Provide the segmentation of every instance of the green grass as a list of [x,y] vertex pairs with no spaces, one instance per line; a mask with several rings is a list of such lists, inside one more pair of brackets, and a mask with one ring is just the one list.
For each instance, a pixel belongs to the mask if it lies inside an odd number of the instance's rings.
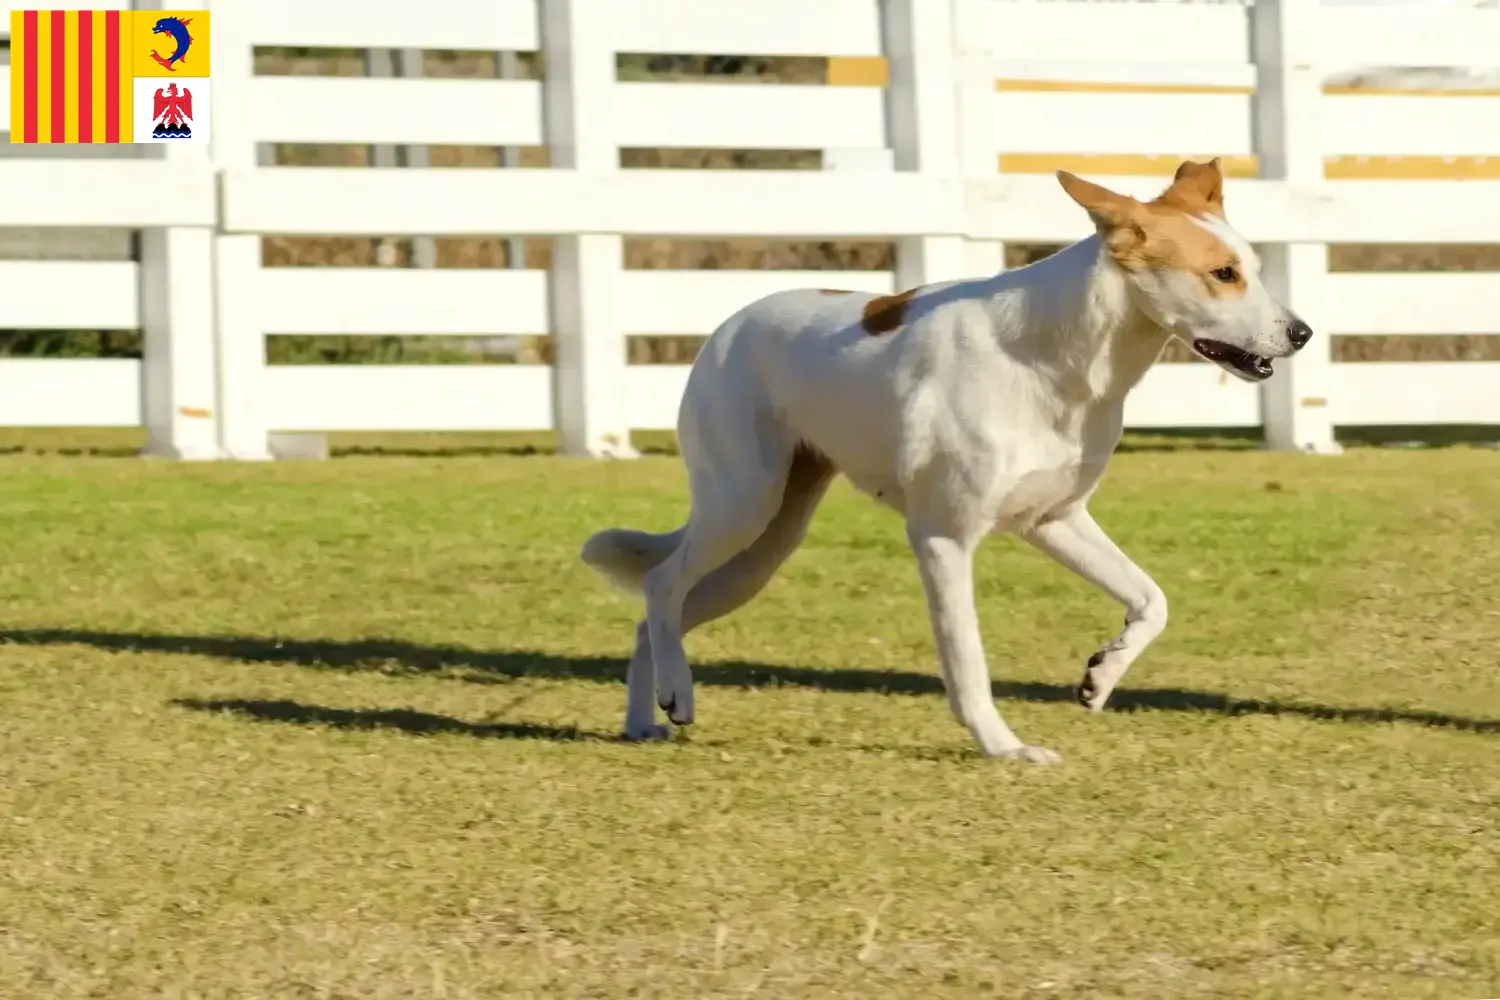
[[539,456],[351,457],[310,464],[186,466],[130,458],[15,454],[0,460],[0,996],[21,998],[744,997],[1327,997],[1472,998],[1500,996],[1500,452],[1458,447],[1423,451],[1358,450],[1338,459],[1220,451],[1135,451],[1118,457],[1093,510],[1169,593],[1173,621],[1098,717],[1069,701],[1088,654],[1119,627],[1120,609],[1025,546],[997,538],[982,550],[977,591],[1001,711],[1025,738],[1061,752],[1061,768],[983,761],[942,700],[919,585],[896,518],[838,486],[804,547],[757,602],[688,639],[699,677],[698,726],[675,744],[636,746],[616,742],[635,604],[600,585],[574,556],[587,532],[609,524],[673,527],[683,511],[683,478],[674,458],[595,464]]

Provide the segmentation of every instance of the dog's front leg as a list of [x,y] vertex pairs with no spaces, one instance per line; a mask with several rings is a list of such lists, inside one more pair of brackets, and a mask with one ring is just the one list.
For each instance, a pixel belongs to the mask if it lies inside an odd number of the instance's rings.
[[1082,505],[1058,519],[1041,524],[1025,536],[1028,541],[1083,578],[1103,589],[1126,607],[1125,629],[1112,641],[1091,655],[1077,693],[1079,702],[1093,711],[1100,711],[1131,664],[1164,629],[1167,621],[1167,599],[1158,585],[1113,543]]
[[955,716],[972,734],[987,757],[1022,759],[1039,763],[1055,763],[1061,759],[1049,749],[1024,745],[999,714],[994,702],[974,603],[972,566],[974,543],[908,526],[908,537],[917,561],[928,602],[931,623],[950,706]]

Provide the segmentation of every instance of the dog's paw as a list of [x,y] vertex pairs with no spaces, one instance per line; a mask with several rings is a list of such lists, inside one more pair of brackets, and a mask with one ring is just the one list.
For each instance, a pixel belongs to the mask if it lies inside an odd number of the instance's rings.
[[670,740],[673,736],[673,731],[671,727],[655,723],[652,723],[637,727],[627,726],[622,735],[622,739],[627,742],[649,742]]
[[1022,746],[1012,749],[998,752],[990,755],[996,759],[1024,761],[1030,763],[1047,765],[1062,763],[1062,758],[1055,752],[1040,746]]
[[1099,712],[1103,710],[1124,671],[1106,665],[1102,652],[1094,655],[1089,661],[1083,677],[1075,691],[1075,698],[1080,705],[1092,712]]
[[1076,701],[1083,707],[1093,712],[1101,712],[1108,697],[1101,696],[1096,681],[1091,672],[1086,672],[1075,692]]
[[694,723],[694,700],[691,682],[686,686],[669,694],[663,692],[658,695],[658,705],[666,714],[670,722],[676,726],[686,726]]

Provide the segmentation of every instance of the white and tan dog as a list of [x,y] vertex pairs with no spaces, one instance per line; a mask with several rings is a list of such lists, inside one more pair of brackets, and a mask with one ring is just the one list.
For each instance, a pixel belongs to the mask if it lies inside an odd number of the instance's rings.
[[974,603],[972,561],[977,544],[991,532],[1013,532],[1111,595],[1126,607],[1125,629],[1089,659],[1077,697],[1099,711],[1130,665],[1167,624],[1167,601],[1160,588],[1113,543],[1086,509],[1121,435],[1124,400],[1173,336],[1241,379],[1256,383],[1272,375],[1271,359],[1289,356],[1307,344],[1312,331],[1262,285],[1256,253],[1224,220],[1220,163],[1182,163],[1167,191],[1144,203],[1063,172],[1056,174],[1065,192],[1089,213],[1097,232],[1041,261],[982,279],[937,283],[890,296],[816,289],[774,293],[746,306],[717,328],[694,360],[681,405],[678,430],[691,488],[691,513],[684,527],[662,535],[617,528],[601,531],[586,541],[581,557],[609,580],[645,595],[646,608],[628,671],[627,739],[661,738],[651,694],[677,726],[694,722],[693,678],[682,643],[685,632],[736,609],[758,593],[804,538],[813,512],[835,474],[903,515],[925,592],[949,704],[987,756],[1053,763],[1056,753],[1021,741],[995,709]]

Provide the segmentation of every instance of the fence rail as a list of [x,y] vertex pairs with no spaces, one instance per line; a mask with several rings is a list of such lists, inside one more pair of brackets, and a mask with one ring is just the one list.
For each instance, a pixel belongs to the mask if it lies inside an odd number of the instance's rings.
[[[1305,2],[1209,3],[953,0],[431,0],[424,18],[361,0],[213,0],[215,134],[212,147],[16,153],[0,159],[0,227],[111,227],[140,231],[138,261],[0,261],[0,327],[145,331],[145,360],[0,360],[0,425],[149,427],[153,451],[185,458],[266,458],[270,430],[559,430],[569,452],[630,455],[629,430],[673,427],[687,367],[626,364],[627,335],[702,335],[746,301],[779,288],[816,285],[885,291],[1000,269],[1005,243],[1063,243],[1084,235],[1087,223],[1050,176],[1054,165],[1083,169],[1132,194],[1155,194],[1181,155],[1224,155],[1233,169],[1225,194],[1234,223],[1263,249],[1268,278],[1322,334],[1496,334],[1500,273],[1328,273],[1326,245],[1500,243],[1500,92],[1354,91],[1327,85],[1333,73],[1361,65],[1468,66],[1500,61],[1500,11],[1490,7],[1374,6]],[[1333,363],[1325,335],[1263,387],[1244,386],[1203,363],[1159,364],[1131,398],[1125,416],[1132,427],[1261,427],[1273,447],[1333,451],[1338,425],[1500,423],[1500,362]],[[417,267],[263,267],[264,236],[548,237],[554,246],[550,270]],[[895,240],[895,271],[640,271],[623,266],[625,237]],[[553,336],[556,365],[268,367],[267,335]],[[543,80],[413,77],[419,57],[371,78],[255,75],[253,51],[265,45],[540,53]],[[619,54],[722,52],[842,59],[836,85],[621,81]],[[531,169],[281,167],[266,161],[266,143],[369,145],[382,148],[439,146],[546,147],[549,166]],[[622,170],[621,149],[822,150],[825,170]]]

